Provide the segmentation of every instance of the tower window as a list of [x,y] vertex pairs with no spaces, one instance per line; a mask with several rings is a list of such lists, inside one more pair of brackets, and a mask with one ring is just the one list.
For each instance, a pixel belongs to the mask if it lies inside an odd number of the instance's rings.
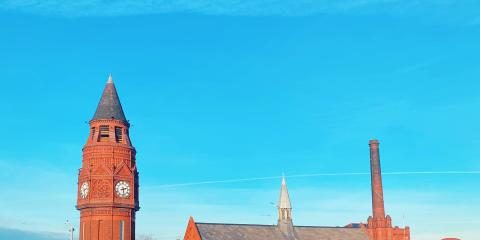
[[91,139],[93,140],[94,139],[95,131],[95,127],[92,127],[91,130]]
[[109,140],[109,127],[104,125],[105,126],[100,126],[99,133],[99,142],[108,142]]
[[121,143],[123,141],[122,128],[120,127],[115,127],[115,139],[117,143]]
[[120,240],[124,240],[124,222],[122,219],[120,222],[120,230],[119,228],[120,232]]

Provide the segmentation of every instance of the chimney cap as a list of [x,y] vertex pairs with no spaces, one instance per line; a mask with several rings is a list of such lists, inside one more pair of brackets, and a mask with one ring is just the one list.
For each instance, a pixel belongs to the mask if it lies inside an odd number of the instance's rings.
[[373,140],[369,140],[369,144],[372,145],[379,145],[379,141],[376,139],[371,139]]

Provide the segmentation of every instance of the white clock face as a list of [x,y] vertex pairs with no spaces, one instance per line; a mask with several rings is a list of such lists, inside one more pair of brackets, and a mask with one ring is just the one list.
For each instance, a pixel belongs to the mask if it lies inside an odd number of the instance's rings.
[[120,181],[116,183],[115,190],[117,195],[122,198],[126,198],[130,196],[130,187],[128,183],[129,182],[124,181]]
[[88,196],[89,189],[89,185],[88,182],[83,182],[80,189],[80,196],[83,200],[84,199]]

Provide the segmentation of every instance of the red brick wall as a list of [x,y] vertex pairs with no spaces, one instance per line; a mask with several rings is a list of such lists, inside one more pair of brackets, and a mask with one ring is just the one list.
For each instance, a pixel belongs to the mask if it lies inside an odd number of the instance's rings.
[[[77,207],[80,211],[80,225],[79,234],[80,240],[105,240],[120,239],[121,231],[123,236],[123,240],[131,240],[135,239],[135,212],[139,209],[138,194],[138,173],[136,167],[135,155],[136,153],[130,142],[128,132],[129,124],[122,121],[116,120],[95,120],[90,122],[90,128],[96,128],[95,134],[91,131],[86,144],[83,149],[83,154],[82,167],[79,171],[78,178],[78,188]],[[128,197],[120,197],[115,190],[115,186],[120,181],[126,181],[130,188],[130,193]],[[109,139],[105,142],[99,142],[99,126],[109,126]],[[89,186],[89,190],[86,197],[82,198],[80,193],[81,185],[86,182]],[[122,142],[115,141],[115,127],[122,127]],[[121,221],[123,221],[123,231],[120,230]]]
[[195,223],[192,217],[190,217],[186,231],[184,236],[184,240],[201,240],[201,237],[199,233]]
[[380,220],[378,220],[372,224],[372,219],[369,219],[369,224],[364,224],[362,225],[368,234],[371,240],[410,240],[410,228],[408,227],[403,228],[395,227],[391,227],[391,220],[387,215],[382,224]]

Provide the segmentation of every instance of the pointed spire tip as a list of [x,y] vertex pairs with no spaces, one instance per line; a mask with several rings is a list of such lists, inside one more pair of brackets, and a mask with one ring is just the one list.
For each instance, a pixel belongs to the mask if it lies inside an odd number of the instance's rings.
[[286,183],[285,176],[283,176],[282,179],[280,194],[280,197],[278,203],[278,207],[281,208],[291,208],[291,205],[290,200]]
[[108,78],[107,83],[113,83],[112,74],[110,73]]

